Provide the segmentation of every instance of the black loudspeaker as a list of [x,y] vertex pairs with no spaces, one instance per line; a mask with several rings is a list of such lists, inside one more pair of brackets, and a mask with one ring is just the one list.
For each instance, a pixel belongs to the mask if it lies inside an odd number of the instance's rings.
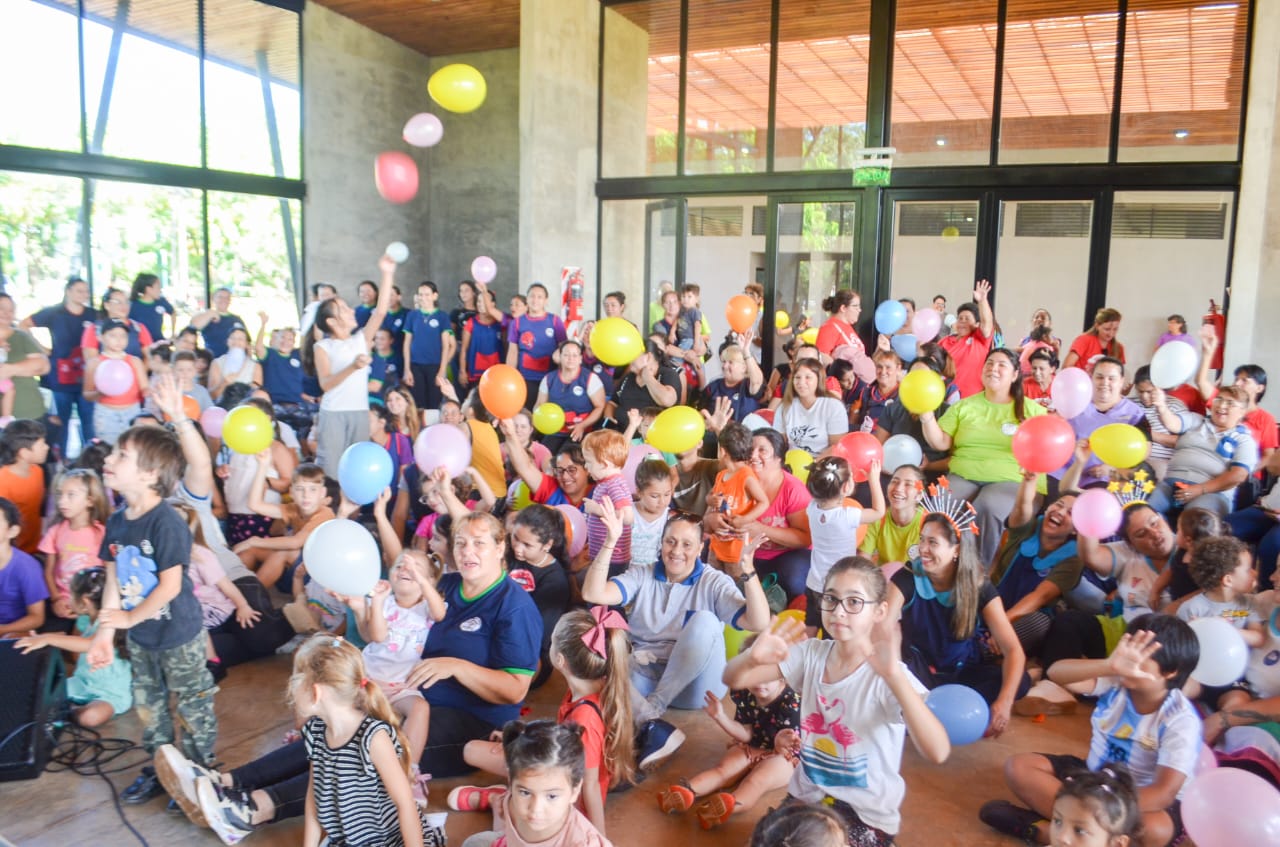
[[60,717],[65,710],[65,671],[60,652],[50,648],[41,649],[25,655],[15,647],[15,640],[0,640],[0,683],[5,688],[0,695],[0,782],[36,778],[42,773],[48,761],[52,745],[52,732],[49,724]]

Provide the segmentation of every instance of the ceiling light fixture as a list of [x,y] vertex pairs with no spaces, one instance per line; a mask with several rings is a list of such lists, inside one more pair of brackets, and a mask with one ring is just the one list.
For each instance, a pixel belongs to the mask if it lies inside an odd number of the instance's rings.
[[938,137],[935,141],[936,146],[942,147],[947,145],[947,139],[943,137]]
[[1173,132],[1174,137],[1178,139],[1184,139],[1190,136],[1190,132],[1185,129],[1178,129]]

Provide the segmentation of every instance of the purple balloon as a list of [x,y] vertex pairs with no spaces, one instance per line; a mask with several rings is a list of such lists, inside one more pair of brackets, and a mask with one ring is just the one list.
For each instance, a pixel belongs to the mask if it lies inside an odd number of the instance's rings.
[[561,504],[554,507],[566,517],[569,525],[572,537],[568,543],[568,552],[571,557],[575,556],[586,546],[588,533],[584,515],[580,509],[568,504]]
[[1280,792],[1261,777],[1242,769],[1226,767],[1200,774],[1184,791],[1182,802],[1182,815],[1186,830],[1198,847],[1238,847],[1242,845],[1280,844]]
[[657,460],[662,460],[661,453],[655,448],[647,444],[631,445],[629,451],[628,458],[625,463],[622,474],[633,496],[638,493],[635,481],[635,474],[641,462],[653,458]]
[[927,308],[915,311],[911,324],[912,333],[916,336],[918,343],[923,344],[932,340],[940,330],[942,322],[942,315],[932,308]]
[[123,394],[133,386],[135,379],[134,371],[128,362],[120,359],[103,358],[98,365],[94,377],[95,386],[100,395],[115,396]]
[[1072,367],[1059,370],[1051,384],[1050,393],[1054,410],[1063,418],[1069,420],[1081,414],[1092,401],[1093,389],[1089,375],[1080,368]]
[[1091,538],[1101,540],[1114,535],[1120,528],[1123,516],[1122,508],[1118,499],[1110,492],[1104,489],[1096,488],[1084,492],[1076,499],[1071,511],[1072,522],[1078,534]]
[[414,447],[415,461],[422,472],[428,476],[438,467],[442,466],[446,468],[451,478],[461,476],[470,465],[472,452],[469,438],[459,427],[452,424],[440,423],[428,427],[420,433]]
[[223,427],[223,424],[228,413],[227,410],[217,406],[210,406],[204,410],[200,417],[200,423],[203,430],[207,436],[220,439]]
[[433,146],[439,142],[443,135],[443,127],[439,118],[430,113],[419,113],[411,117],[405,125],[403,131],[403,137],[406,142],[416,147],[428,147]]
[[496,264],[493,259],[487,256],[479,256],[473,262],[471,266],[471,274],[473,279],[477,282],[488,284],[496,277]]

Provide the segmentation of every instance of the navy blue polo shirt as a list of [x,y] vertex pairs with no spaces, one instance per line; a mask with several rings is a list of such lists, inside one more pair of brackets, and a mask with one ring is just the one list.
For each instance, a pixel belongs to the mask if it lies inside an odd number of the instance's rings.
[[175,315],[173,306],[164,298],[162,297],[155,301],[133,300],[130,305],[129,318],[147,327],[154,342],[165,338],[162,332],[162,328],[165,315]]
[[49,329],[52,341],[51,352],[52,366],[49,373],[43,379],[43,383],[49,388],[59,391],[75,391],[81,388],[78,380],[73,384],[61,384],[58,380],[58,361],[69,359],[79,354],[84,330],[98,320],[98,312],[92,308],[86,308],[79,314],[71,314],[62,303],[39,310],[32,318],[33,325]]
[[216,320],[210,322],[201,331],[205,346],[212,354],[216,358],[225,354],[228,350],[227,341],[231,332],[238,328],[247,331],[247,326],[239,316],[231,313],[227,313]]
[[452,333],[451,324],[448,314],[438,309],[431,312],[415,310],[409,314],[403,328],[404,334],[411,334],[410,349],[410,360],[412,364],[440,364],[442,359],[442,338],[445,333]]
[[264,389],[268,392],[273,403],[298,403],[302,402],[303,373],[299,351],[294,350],[287,356],[272,348],[268,348],[265,357],[262,361]]

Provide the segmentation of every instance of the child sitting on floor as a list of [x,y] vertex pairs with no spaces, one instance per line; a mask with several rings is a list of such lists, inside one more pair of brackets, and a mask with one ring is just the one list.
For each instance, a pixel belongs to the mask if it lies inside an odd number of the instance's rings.
[[254,537],[237,544],[233,549],[247,567],[256,571],[260,581],[269,588],[277,583],[287,568],[295,562],[310,532],[323,523],[335,517],[332,507],[339,497],[338,485],[328,478],[319,464],[303,463],[294,470],[290,487],[292,502],[288,504],[268,503],[265,499],[267,471],[271,464],[271,453],[269,449],[257,455],[258,467],[249,495],[249,506],[256,513],[268,518],[282,520],[290,534],[280,537]]

